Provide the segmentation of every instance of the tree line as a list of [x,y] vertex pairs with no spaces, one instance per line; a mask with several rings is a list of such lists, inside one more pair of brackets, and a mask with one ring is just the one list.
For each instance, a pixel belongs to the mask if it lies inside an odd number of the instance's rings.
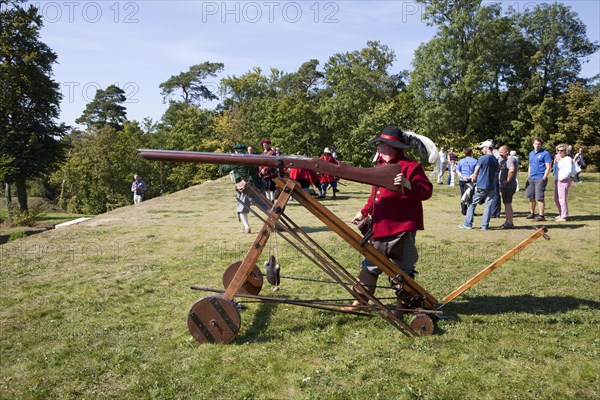
[[[221,80],[219,90],[213,93],[204,83],[225,70],[224,64],[206,60],[164,81],[159,87],[168,107],[160,120],[129,121],[125,110],[125,92],[114,85],[98,91],[76,122],[86,129],[74,129],[57,123],[60,94],[50,75],[56,55],[38,39],[42,23],[34,8],[20,8],[20,1],[0,0],[6,6],[1,11],[0,122],[2,126],[0,169],[1,180],[16,187],[20,208],[27,210],[26,182],[37,178],[46,195],[71,212],[98,213],[131,203],[129,188],[134,172],[139,172],[150,185],[150,196],[176,191],[218,176],[216,166],[147,162],[138,156],[137,148],[155,148],[198,151],[229,151],[235,142],[256,145],[266,136],[286,154],[317,156],[324,147],[334,145],[343,161],[362,166],[369,165],[374,150],[365,143],[386,124],[394,124],[427,136],[438,144],[460,148],[491,138],[516,150],[524,157],[530,150],[532,137],[542,137],[550,147],[563,142],[586,148],[588,164],[600,165],[600,92],[597,75],[594,79],[580,79],[581,65],[598,50],[598,43],[588,41],[585,26],[568,5],[543,3],[521,12],[478,0],[420,0],[425,9],[424,20],[437,29],[434,37],[415,51],[412,70],[394,71],[395,54],[387,45],[373,39],[360,50],[333,54],[322,66],[320,60],[307,60],[294,72],[253,68],[241,76],[227,76]],[[221,99],[216,109],[203,109],[203,101]]]

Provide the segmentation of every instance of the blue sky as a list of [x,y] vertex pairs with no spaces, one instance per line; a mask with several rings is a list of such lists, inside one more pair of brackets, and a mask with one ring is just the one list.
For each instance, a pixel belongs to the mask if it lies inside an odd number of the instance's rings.
[[[187,70],[192,65],[207,61],[225,63],[224,72],[207,84],[216,89],[220,78],[243,74],[258,66],[268,73],[271,67],[287,72],[295,72],[302,63],[314,58],[324,64],[332,54],[362,49],[369,40],[377,40],[393,49],[397,57],[392,72],[410,68],[414,50],[433,36],[435,30],[421,21],[422,7],[414,1],[395,0],[381,1],[280,1],[276,0],[254,1],[168,1],[164,0],[118,1],[112,0],[78,1],[65,0],[53,1],[29,1],[38,6],[46,22],[40,37],[58,54],[58,63],[54,68],[55,80],[60,83],[63,96],[61,107],[61,120],[70,125],[80,116],[87,103],[93,99],[96,89],[116,84],[126,92],[128,118],[142,121],[146,116],[158,121],[166,108],[158,86],[171,76]],[[574,9],[586,25],[589,39],[600,42],[600,2],[595,0],[563,1]],[[590,77],[600,72],[600,54],[596,53],[583,67],[582,76]],[[522,10],[536,2],[512,0],[502,2],[504,6]],[[214,102],[205,107],[214,107]]]

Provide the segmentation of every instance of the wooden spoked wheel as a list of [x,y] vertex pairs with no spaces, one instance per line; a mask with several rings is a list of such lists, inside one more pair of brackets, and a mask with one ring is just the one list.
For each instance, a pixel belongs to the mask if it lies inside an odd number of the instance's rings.
[[[263,283],[263,277],[261,272],[259,268],[255,265],[250,275],[238,291],[238,293],[243,294],[258,295],[262,289]],[[237,272],[243,261],[236,261],[229,266],[225,271],[223,275],[223,284],[226,291]]]
[[201,343],[229,343],[234,339],[239,331],[241,322],[240,313],[233,301],[221,296],[207,296],[196,301],[192,306],[188,315],[188,328],[194,339]]

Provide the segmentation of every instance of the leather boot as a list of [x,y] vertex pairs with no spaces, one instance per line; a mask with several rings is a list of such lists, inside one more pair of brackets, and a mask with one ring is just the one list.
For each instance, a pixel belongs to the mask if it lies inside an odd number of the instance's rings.
[[[358,278],[359,283],[366,289],[368,293],[372,295],[374,294],[378,278],[378,275],[373,274],[369,272],[365,269],[361,269]],[[342,308],[343,311],[359,311],[360,306],[368,304],[368,299],[364,298],[361,300],[354,300],[351,306]],[[355,288],[354,292],[358,292]]]

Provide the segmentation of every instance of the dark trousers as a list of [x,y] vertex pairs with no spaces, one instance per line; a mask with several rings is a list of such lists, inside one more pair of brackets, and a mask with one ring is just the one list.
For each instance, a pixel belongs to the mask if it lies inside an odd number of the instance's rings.
[[[466,186],[467,182],[462,180],[459,180],[459,184],[461,196],[461,199],[464,194],[466,190]],[[463,204],[461,201],[461,213],[464,217],[466,215],[468,207],[468,204]]]
[[494,190],[492,201],[492,203],[490,213],[492,217],[500,217],[501,209],[501,202],[500,191],[498,186],[496,186]]

